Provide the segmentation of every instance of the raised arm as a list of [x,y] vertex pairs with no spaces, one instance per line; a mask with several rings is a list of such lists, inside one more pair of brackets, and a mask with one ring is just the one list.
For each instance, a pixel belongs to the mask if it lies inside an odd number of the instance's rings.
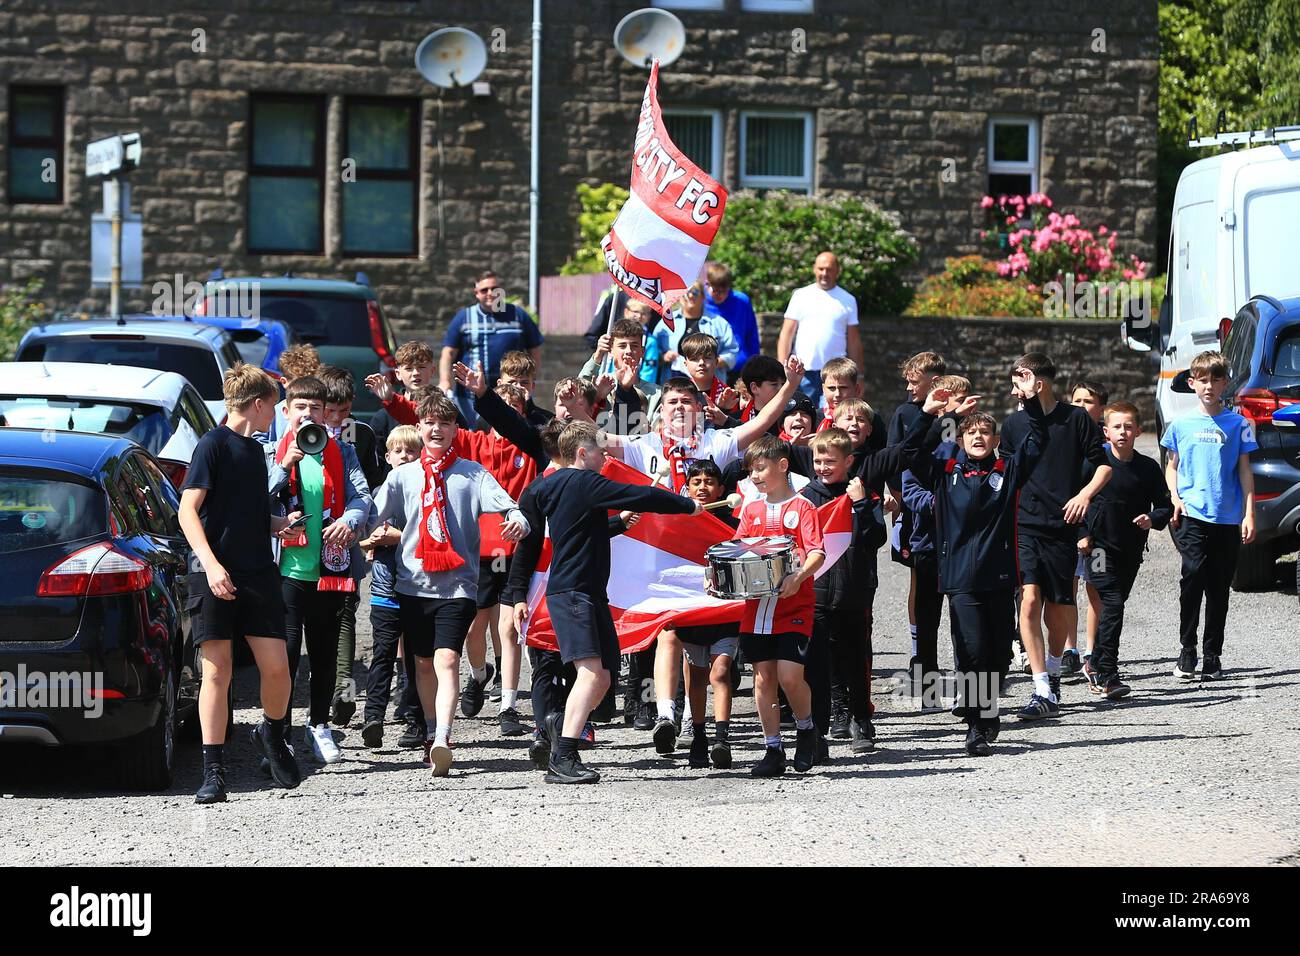
[[760,411],[755,417],[734,431],[738,450],[742,452],[777,422],[787,404],[793,397],[803,379],[804,367],[801,361],[795,356],[790,356],[785,362],[786,380],[782,388]]

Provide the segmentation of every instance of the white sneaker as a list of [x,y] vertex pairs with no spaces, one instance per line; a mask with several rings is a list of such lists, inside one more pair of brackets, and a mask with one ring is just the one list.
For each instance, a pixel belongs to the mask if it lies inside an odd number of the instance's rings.
[[323,763],[328,764],[339,762],[342,758],[342,754],[334,741],[331,730],[327,724],[321,724],[311,727],[311,745],[314,756]]

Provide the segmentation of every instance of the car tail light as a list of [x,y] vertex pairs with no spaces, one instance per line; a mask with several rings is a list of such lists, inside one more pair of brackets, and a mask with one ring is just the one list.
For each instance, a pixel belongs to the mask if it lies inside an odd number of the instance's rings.
[[389,352],[385,338],[378,304],[374,301],[367,301],[367,308],[373,349],[379,357],[382,363],[391,367],[396,367],[394,356]]
[[1253,388],[1244,390],[1236,396],[1235,403],[1237,411],[1256,426],[1263,424],[1271,424],[1272,415],[1280,408],[1300,402],[1300,399],[1288,398],[1280,398],[1273,392],[1266,389]]
[[37,589],[37,596],[66,597],[100,596],[132,593],[146,589],[152,581],[152,572],[148,565],[104,543],[98,543],[78,550],[45,571],[40,580]]

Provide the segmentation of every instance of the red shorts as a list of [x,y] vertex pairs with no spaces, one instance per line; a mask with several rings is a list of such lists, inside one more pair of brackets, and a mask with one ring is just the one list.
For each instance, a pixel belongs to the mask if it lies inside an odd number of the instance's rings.
[[768,597],[746,601],[740,629],[742,634],[797,634],[811,637],[813,625],[815,602],[813,584],[811,579],[804,583],[794,598]]

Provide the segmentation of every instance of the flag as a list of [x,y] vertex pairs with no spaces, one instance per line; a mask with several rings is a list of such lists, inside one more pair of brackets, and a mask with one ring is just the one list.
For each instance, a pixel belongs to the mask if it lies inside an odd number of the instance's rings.
[[629,196],[602,244],[602,254],[612,278],[632,296],[651,305],[672,329],[671,306],[700,274],[721,221],[727,197],[726,190],[682,153],[667,135],[657,97],[658,60],[654,61],[643,99],[634,145]]
[[[644,513],[639,522],[626,532],[611,539],[611,575],[608,587],[608,599],[623,654],[647,648],[665,626],[702,626],[741,621],[744,601],[715,599],[704,591],[705,553],[710,546],[733,537],[733,529],[710,514],[691,516]],[[529,618],[525,628],[527,645],[549,650],[558,649],[544,597],[551,553],[549,541],[544,544],[528,593]],[[817,577],[829,569],[848,549],[852,531],[852,515],[848,497],[841,496],[818,509],[827,557]],[[608,459],[602,473],[612,480],[645,485],[652,484],[647,476],[614,459]]]

